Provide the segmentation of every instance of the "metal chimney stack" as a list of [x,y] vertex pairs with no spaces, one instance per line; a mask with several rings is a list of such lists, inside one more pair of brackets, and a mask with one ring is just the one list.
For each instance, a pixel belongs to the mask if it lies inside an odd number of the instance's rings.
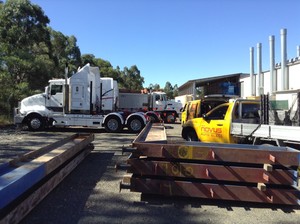
[[264,80],[262,74],[262,45],[261,43],[257,43],[257,68],[258,84],[258,91],[257,91],[259,95],[264,94]]
[[277,91],[277,77],[275,71],[275,49],[275,38],[272,34],[272,36],[269,36],[269,40],[270,54],[270,94],[272,94]]
[[288,90],[289,86],[288,80],[289,82],[287,71],[287,40],[286,42],[287,30],[285,29],[281,29],[280,33],[281,35],[281,90]]
[[250,49],[250,84],[251,92],[251,96],[255,96],[256,95],[255,91],[256,89],[254,73],[254,48],[252,47],[250,47],[249,51]]

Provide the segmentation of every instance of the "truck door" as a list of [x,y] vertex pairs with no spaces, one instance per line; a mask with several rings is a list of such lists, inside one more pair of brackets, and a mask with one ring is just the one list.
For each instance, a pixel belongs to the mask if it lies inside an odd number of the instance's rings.
[[55,112],[62,112],[63,110],[63,85],[57,84],[52,84],[51,86],[50,84],[48,95],[46,101],[46,107],[51,110]]
[[155,112],[155,110],[160,111],[164,111],[166,108],[167,100],[165,94],[153,93],[152,94],[153,101],[153,105],[152,107]]
[[199,113],[199,101],[191,101],[191,104],[190,102],[187,114],[187,120],[193,119],[198,117]]
[[197,130],[198,138],[203,142],[229,143],[230,143],[230,116],[228,117],[227,113],[229,106],[228,104],[223,104],[213,109],[201,119],[200,117],[199,122],[197,125]]
[[191,102],[187,102],[184,106],[183,110],[182,108],[181,119],[181,125],[184,125],[182,124],[186,123],[187,120],[188,110],[190,103]]

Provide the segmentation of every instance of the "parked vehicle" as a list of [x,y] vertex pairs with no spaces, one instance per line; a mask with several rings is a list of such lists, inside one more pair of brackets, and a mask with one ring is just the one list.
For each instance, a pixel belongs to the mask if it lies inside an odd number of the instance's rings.
[[45,93],[30,96],[24,99],[19,103],[19,107],[15,109],[14,123],[18,125],[27,125],[30,130],[35,131],[54,126],[64,127],[81,126],[98,128],[103,126],[109,132],[119,132],[125,127],[134,132],[140,132],[147,122],[147,115],[141,112],[136,112],[120,111],[118,108],[118,102],[119,92],[117,82],[110,78],[100,78],[99,67],[91,67],[88,63],[69,78],[49,80],[49,86],[45,87]]
[[223,143],[236,143],[260,145],[261,144],[267,144],[279,146],[289,146],[299,148],[300,144],[299,136],[300,136],[300,126],[289,126],[269,124],[264,124],[262,115],[265,110],[264,107],[259,100],[235,99],[216,107],[200,118],[195,118],[188,121],[183,125],[182,132],[182,137],[187,140],[192,141]]
[[208,95],[201,99],[190,101],[187,102],[184,107],[181,114],[181,125],[185,124],[188,120],[199,117],[202,117],[203,114],[205,114],[213,108],[223,103],[228,102],[228,100],[232,98],[236,98],[236,96],[226,95],[219,95],[215,94],[217,95]]
[[174,123],[179,116],[180,111],[181,107],[181,104],[176,102],[172,100],[168,100],[166,93],[158,91],[150,92],[137,93],[127,92],[121,92],[120,90],[119,97],[119,109],[125,111],[135,112],[140,111],[145,112],[154,122],[159,122],[159,117],[156,115],[159,114],[160,118],[166,123]]

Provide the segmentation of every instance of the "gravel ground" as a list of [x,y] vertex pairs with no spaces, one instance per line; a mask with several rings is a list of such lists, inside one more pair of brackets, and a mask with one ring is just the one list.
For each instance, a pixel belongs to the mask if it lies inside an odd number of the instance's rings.
[[[288,206],[265,206],[258,204],[214,201],[186,198],[166,198],[155,196],[146,196],[126,190],[119,191],[119,183],[126,172],[122,171],[116,172],[114,167],[117,162],[126,161],[127,156],[121,154],[121,147],[129,145],[137,135],[128,133],[114,134],[106,133],[102,130],[94,130],[95,136],[94,144],[95,148],[79,166],[40,203],[21,223],[25,224],[40,223],[53,223],[57,224],[64,223],[122,223],[126,224],[133,223],[216,223],[220,224],[233,223],[245,223],[249,224],[266,223],[300,223],[300,209]],[[25,131],[17,131],[13,128],[0,128],[0,163],[6,161],[15,155],[33,150],[77,132],[83,129],[73,129],[66,132],[57,131],[32,133]],[[181,140],[180,135],[180,124],[167,125],[168,140],[175,141]]]

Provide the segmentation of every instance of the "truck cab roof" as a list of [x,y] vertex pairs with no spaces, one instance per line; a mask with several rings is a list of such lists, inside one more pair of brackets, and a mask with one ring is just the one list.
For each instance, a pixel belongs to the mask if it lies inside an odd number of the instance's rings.
[[53,80],[49,80],[49,84],[53,83],[57,84],[61,84],[61,85],[65,84],[65,79],[51,79]]

